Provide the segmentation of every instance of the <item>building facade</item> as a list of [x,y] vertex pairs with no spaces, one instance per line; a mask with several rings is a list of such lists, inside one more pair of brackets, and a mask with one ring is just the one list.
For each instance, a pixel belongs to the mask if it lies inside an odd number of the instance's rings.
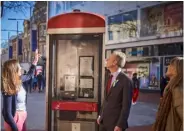
[[74,9],[79,9],[82,11],[96,13],[105,16],[106,22],[106,58],[114,51],[121,51],[125,53],[127,57],[127,64],[123,70],[131,77],[133,73],[137,73],[140,80],[140,88],[145,89],[149,89],[160,90],[160,77],[165,75],[169,62],[173,57],[178,56],[183,56],[183,2],[164,2],[156,1],[152,2],[146,1],[135,2],[119,1],[107,1],[103,2],[87,1],[65,1],[61,2],[49,2],[48,7],[48,19],[56,15],[63,13],[70,12]]
[[38,67],[39,65],[42,69],[42,73],[45,77],[45,66],[46,62],[45,64],[46,52],[46,27],[47,5],[47,1],[37,1],[34,6],[33,13],[33,19],[32,23],[34,23],[36,31],[37,37],[37,47],[39,52],[42,56],[42,60],[41,58],[39,62],[38,63]]
[[1,48],[1,64],[4,64],[5,61],[9,60],[9,57],[8,48]]
[[39,2],[35,2],[35,5],[33,11],[33,16],[34,18],[33,23],[36,24],[37,34],[37,43],[38,49],[40,53],[41,54],[43,55],[41,56],[45,56],[46,54],[46,24],[47,8],[47,2],[45,1],[37,1]]
[[18,55],[17,50],[18,50],[17,47],[17,37],[16,37],[12,39],[11,38],[10,42],[12,46],[12,57],[13,59],[17,59],[18,57],[17,53]]
[[30,51],[31,53],[30,37],[30,21],[28,20],[24,20],[23,27],[24,25],[24,32],[22,40],[23,44],[22,49],[22,55],[23,59],[22,62],[30,62],[31,58],[30,53],[31,55]]

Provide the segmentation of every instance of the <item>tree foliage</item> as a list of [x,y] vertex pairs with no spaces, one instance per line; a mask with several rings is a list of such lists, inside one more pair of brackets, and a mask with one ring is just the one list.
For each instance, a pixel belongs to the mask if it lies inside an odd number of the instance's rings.
[[1,1],[1,17],[3,17],[7,12],[11,10],[12,11],[16,12],[20,12],[24,14],[25,16],[25,12],[28,10],[29,10],[30,7],[33,7],[34,3],[31,1]]

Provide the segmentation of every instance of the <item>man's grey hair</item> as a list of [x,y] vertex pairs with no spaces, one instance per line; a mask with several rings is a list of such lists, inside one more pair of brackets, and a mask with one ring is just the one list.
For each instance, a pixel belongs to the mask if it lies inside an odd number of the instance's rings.
[[125,53],[117,51],[114,51],[113,54],[115,54],[117,58],[117,63],[118,67],[123,68],[125,65],[126,61],[126,57]]

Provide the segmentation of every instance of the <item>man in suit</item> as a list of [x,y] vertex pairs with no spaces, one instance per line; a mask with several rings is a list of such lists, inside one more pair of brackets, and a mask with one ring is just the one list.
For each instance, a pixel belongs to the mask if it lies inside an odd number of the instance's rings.
[[102,108],[99,116],[97,120],[97,122],[100,126],[100,131],[125,131],[128,127],[128,119],[130,111],[132,101],[133,89],[133,85],[132,80],[121,71],[121,68],[124,67],[126,60],[126,56],[124,53],[120,52],[114,52],[106,61],[106,68],[110,71],[110,75],[107,81],[106,86],[104,100]]

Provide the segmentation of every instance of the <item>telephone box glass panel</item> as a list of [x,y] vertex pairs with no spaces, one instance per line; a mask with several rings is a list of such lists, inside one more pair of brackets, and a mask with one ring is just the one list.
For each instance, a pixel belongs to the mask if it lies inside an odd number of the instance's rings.
[[94,131],[97,127],[96,123],[96,119],[98,114],[98,106],[100,99],[101,87],[102,67],[102,35],[57,35],[53,36],[56,40],[55,47],[53,51],[55,61],[53,65],[54,77],[53,91],[52,106],[54,123],[52,124],[54,127],[54,131],[64,130],[69,131],[74,131],[73,127],[79,130],[79,131],[88,130]]

